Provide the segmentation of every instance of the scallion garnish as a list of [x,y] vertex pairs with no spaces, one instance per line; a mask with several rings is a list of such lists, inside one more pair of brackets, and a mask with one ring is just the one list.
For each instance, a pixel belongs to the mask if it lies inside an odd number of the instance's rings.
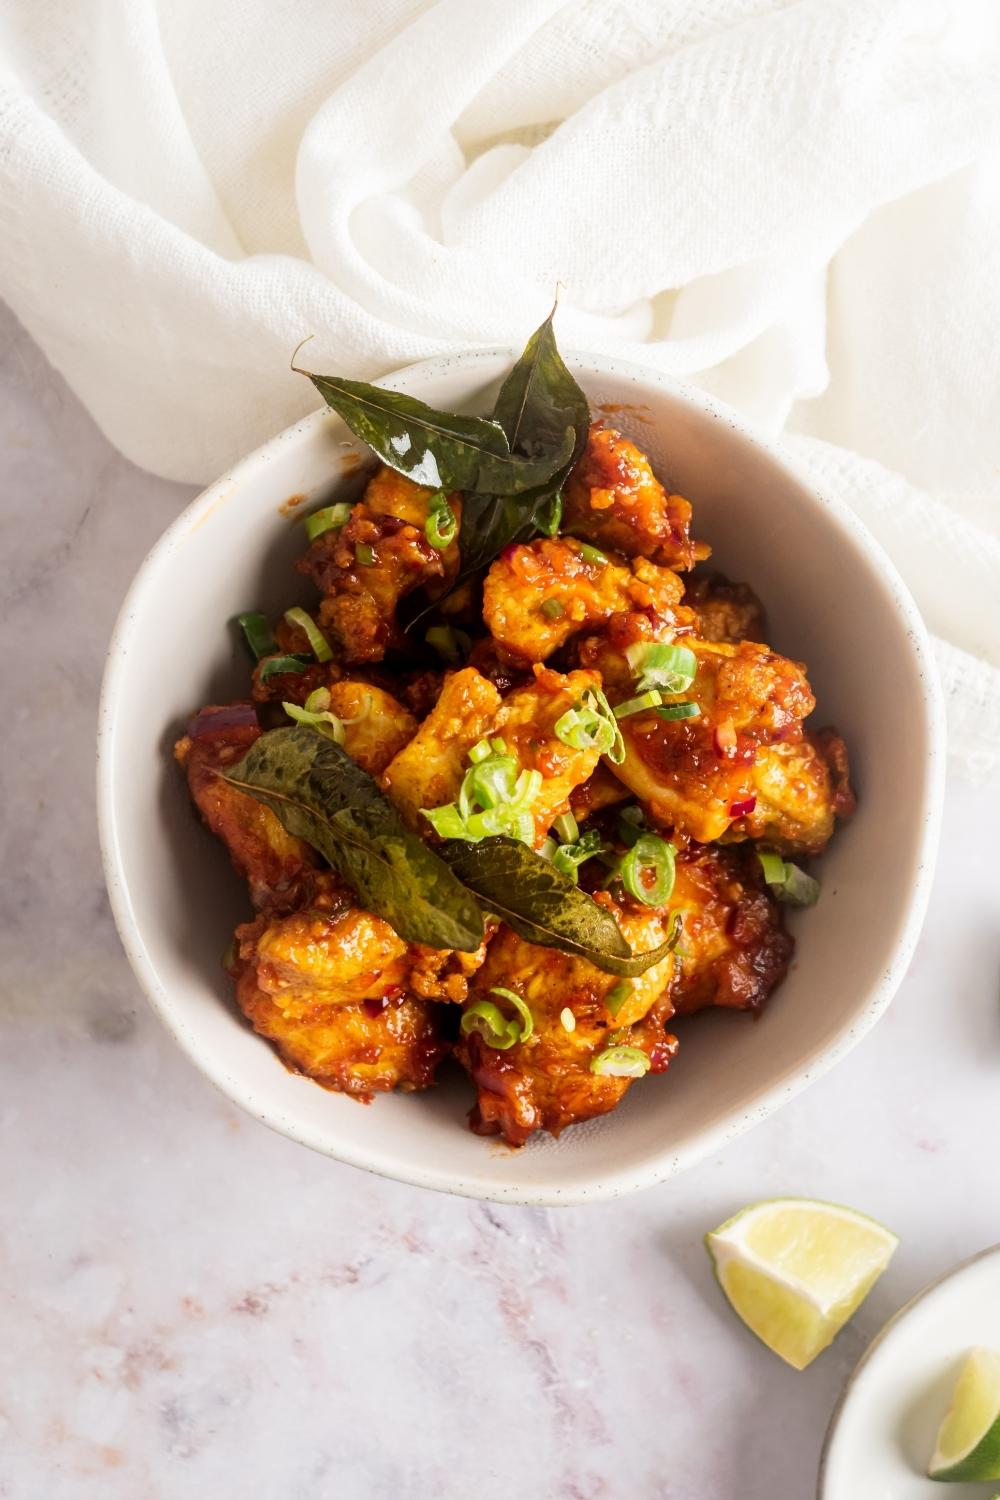
[[246,612],[235,617],[244,635],[247,644],[256,661],[268,656],[277,649],[269,623],[265,615],[259,612]]
[[616,872],[629,894],[646,905],[661,906],[667,902],[673,889],[675,874],[675,850],[673,845],[653,833],[642,833],[620,861]]
[[587,563],[595,565],[606,565],[610,559],[599,549],[587,543],[580,543],[579,547],[580,555]]
[[650,1070],[650,1059],[641,1049],[626,1045],[618,1045],[606,1049],[592,1059],[590,1066],[590,1071],[601,1076],[636,1078],[644,1076]]
[[626,700],[615,706],[614,711],[615,717],[619,720],[647,711],[658,708],[663,702],[663,696],[660,690],[647,690],[635,697]]
[[421,811],[441,837],[477,842],[489,836],[506,835],[532,846],[536,836],[535,822],[531,809],[541,789],[543,778],[537,770],[520,770],[517,760],[508,754],[505,741],[498,737],[492,740],[482,739],[467,753],[471,766],[463,778],[457,802]]
[[614,714],[605,695],[599,688],[586,689],[579,703],[560,717],[553,727],[556,737],[571,748],[581,750],[596,749],[614,764],[621,764],[625,756],[625,746]]
[[517,1041],[518,1029],[515,1023],[509,1022],[497,1005],[490,1001],[480,1000],[465,1007],[460,1024],[460,1028],[463,1034],[477,1033],[488,1046],[497,1050],[507,1050]]
[[442,490],[430,497],[428,518],[425,524],[425,535],[430,544],[440,551],[446,548],[455,537],[458,529],[457,517],[449,502],[447,494]]
[[350,519],[351,505],[346,502],[339,502],[323,508],[303,518],[303,522],[307,537],[310,543],[329,530],[343,526]]
[[425,640],[448,664],[457,664],[471,649],[471,638],[466,632],[451,626],[437,625],[427,630]]
[[295,607],[285,611],[284,618],[287,624],[302,631],[306,636],[316,661],[325,662],[332,659],[333,652],[325,638],[311,617],[303,608]]
[[330,710],[330,692],[324,688],[318,688],[309,694],[303,706],[283,701],[282,706],[287,715],[296,722],[312,727],[338,745],[344,745],[346,737],[344,721]]
[[591,858],[601,854],[607,847],[597,831],[591,830],[581,836],[578,841],[559,845],[552,856],[553,866],[576,884],[579,878],[578,867]]
[[634,993],[634,982],[628,979],[622,979],[616,983],[608,993],[605,999],[605,1007],[613,1020],[625,1004]]
[[540,606],[541,613],[548,619],[553,620],[560,618],[565,614],[565,609],[562,603],[556,598],[548,598],[543,600]]
[[689,700],[666,704],[656,707],[653,711],[660,719],[670,721],[684,720],[700,716],[701,711],[699,705]]
[[555,819],[553,826],[555,833],[563,843],[570,844],[576,842],[579,837],[579,826],[572,812],[568,812]]
[[642,641],[635,643],[626,649],[625,655],[636,678],[636,687],[640,694],[656,688],[667,695],[685,691],[694,680],[697,673],[697,658],[688,648],[667,643]]
[[500,986],[491,988],[490,993],[502,997],[515,1007],[519,1019],[508,1019],[496,1004],[487,1000],[477,1001],[465,1008],[460,1025],[461,1030],[465,1035],[474,1031],[481,1036],[486,1045],[498,1050],[506,1050],[516,1043],[528,1040],[534,1032],[533,1018],[530,1009],[521,997],[509,989]]
[[532,1013],[525,1001],[516,992],[501,986],[491,987],[490,993],[505,999],[514,1006],[521,1020],[521,1025],[516,1039],[520,1042],[524,1042],[532,1036],[534,1029]]
[[820,882],[792,863],[784,860],[773,851],[759,850],[758,858],[765,880],[779,901],[798,906],[812,906],[818,901],[820,893]]
[[358,565],[369,567],[374,565],[375,559],[375,555],[373,547],[368,544],[356,544],[355,549],[355,559]]
[[300,674],[313,664],[313,658],[303,653],[271,655],[262,661],[259,672],[259,681],[262,685],[269,680],[272,676],[290,674]]

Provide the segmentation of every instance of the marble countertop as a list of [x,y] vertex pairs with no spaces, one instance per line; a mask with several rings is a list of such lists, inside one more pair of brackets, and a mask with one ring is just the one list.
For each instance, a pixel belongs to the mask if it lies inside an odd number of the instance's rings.
[[[0,1495],[5,1500],[223,1500],[425,1500],[430,1495],[533,1500],[809,1500],[823,1433],[846,1376],[879,1326],[932,1276],[1000,1238],[995,1136],[1000,1106],[999,897],[992,865],[1000,828],[996,799],[950,784],[937,882],[917,955],[893,1007],[876,1030],[835,1072],[718,1157],[655,1191],[606,1206],[550,1211],[465,1202],[382,1181],[307,1152],[239,1114],[183,1057],[147,1008],[119,947],[104,892],[95,833],[92,752],[99,676],[114,615],[138,561],[190,492],[137,471],[113,451],[10,315],[0,313],[0,511],[7,722],[0,772],[4,877],[0,899],[2,1199],[0,1234]],[[889,1223],[903,1238],[895,1262],[836,1345],[802,1375],[784,1367],[744,1330],[719,1298],[701,1242],[702,1233],[750,1200],[792,1192],[849,1203]]]

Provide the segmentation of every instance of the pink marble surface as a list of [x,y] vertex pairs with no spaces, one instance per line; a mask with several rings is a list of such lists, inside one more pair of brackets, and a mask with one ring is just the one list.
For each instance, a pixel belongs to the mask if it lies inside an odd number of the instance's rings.
[[[944,843],[930,918],[910,975],[885,1021],[837,1071],[724,1154],[660,1189],[610,1206],[554,1211],[494,1207],[436,1196],[369,1177],[311,1154],[236,1113],[182,1057],[147,1009],[121,953],[105,901],[94,828],[92,748],[98,683],[112,618],[137,562],[188,493],[136,471],[110,449],[10,316],[0,314],[0,497],[6,729],[0,767],[4,879],[0,888],[2,1215],[0,1222],[0,1495],[6,1500],[355,1500],[424,1500],[430,1496],[547,1500],[808,1500],[828,1414],[850,1369],[879,1325],[932,1275],[1000,1237],[995,1139],[1000,1107],[1000,931],[993,851],[1000,837],[997,805],[961,784],[949,787]],[[788,1191],[848,1202],[886,1221],[903,1236],[898,1258],[837,1344],[803,1375],[784,1367],[739,1326],[716,1293],[701,1234],[747,1201]]]

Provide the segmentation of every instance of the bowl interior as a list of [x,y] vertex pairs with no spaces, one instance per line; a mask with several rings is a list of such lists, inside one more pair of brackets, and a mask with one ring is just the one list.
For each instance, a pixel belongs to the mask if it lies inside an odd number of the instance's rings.
[[[458,1070],[427,1095],[384,1097],[367,1109],[287,1072],[236,1012],[219,962],[235,924],[249,913],[247,898],[221,847],[198,823],[169,752],[189,713],[201,704],[247,693],[247,661],[228,621],[247,607],[276,611],[309,594],[291,566],[301,547],[301,510],[342,489],[359,456],[340,420],[321,412],[281,435],[195,501],[153,550],[124,605],[112,647],[102,701],[99,788],[107,873],[117,920],[138,977],[171,1031],[203,1069],[240,1105],[275,1128],[333,1156],[401,1179],[460,1192],[522,1201],[567,1202],[610,1195],[664,1178],[768,1113],[842,1054],[886,1004],[910,954],[923,911],[940,799],[939,716],[919,619],[891,568],[844,508],[809,492],[726,412],[629,366],[583,358],[571,361],[592,403],[651,453],[662,479],[694,502],[696,535],[711,542],[719,567],[754,586],[767,606],[772,645],[807,664],[819,705],[812,723],[837,725],[848,741],[861,808],[822,861],[823,894],[815,910],[791,917],[799,948],[792,971],[758,1022],[741,1015],[711,1014],[680,1024],[681,1051],[667,1075],[636,1086],[614,1114],[516,1151],[474,1137],[465,1127],[471,1089]],[[509,357],[489,354],[416,366],[388,382],[444,407],[486,411]]]

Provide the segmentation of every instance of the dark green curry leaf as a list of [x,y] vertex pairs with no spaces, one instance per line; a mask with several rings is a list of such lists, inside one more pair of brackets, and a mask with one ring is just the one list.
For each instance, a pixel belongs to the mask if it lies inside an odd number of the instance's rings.
[[475,951],[483,939],[483,921],[478,905],[441,858],[404,826],[395,807],[382,793],[373,779],[336,744],[306,725],[265,732],[240,762],[222,773],[227,782],[271,808],[289,833],[306,841],[354,888],[360,904],[386,920],[405,941],[441,948]]
[[420,484],[440,490],[509,495],[520,493],[547,482],[568,463],[576,442],[576,430],[567,422],[549,445],[529,456],[512,453],[505,431],[496,420],[441,412],[409,395],[357,381],[300,371],[308,376],[329,406],[337,412],[354,434],[365,442],[387,465]]
[[499,916],[525,940],[587,960],[603,971],[622,977],[638,976],[667,956],[677,939],[670,938],[653,950],[635,955],[611,914],[542,857],[518,841],[496,836],[474,844],[458,840],[448,841],[438,851],[460,881],[479,898],[483,910]]
[[[479,493],[465,499],[460,534],[461,568],[450,589],[454,589],[493,562],[505,546],[549,533],[554,497],[586,445],[590,419],[588,399],[558,353],[553,326],[554,308],[533,335],[499,389],[492,418],[503,430],[512,451],[529,456],[553,452],[570,428],[574,434],[571,450],[550,477],[532,489],[515,494]],[[407,631],[440,603],[441,595],[432,604],[413,594],[401,604],[400,619]]]
[[503,428],[512,451],[529,455],[556,452],[568,427],[574,430],[574,445],[566,465],[567,470],[578,459],[586,443],[590,418],[587,398],[558,351],[553,326],[554,306],[547,318],[531,336],[523,352],[504,381],[495,402],[493,418]]

